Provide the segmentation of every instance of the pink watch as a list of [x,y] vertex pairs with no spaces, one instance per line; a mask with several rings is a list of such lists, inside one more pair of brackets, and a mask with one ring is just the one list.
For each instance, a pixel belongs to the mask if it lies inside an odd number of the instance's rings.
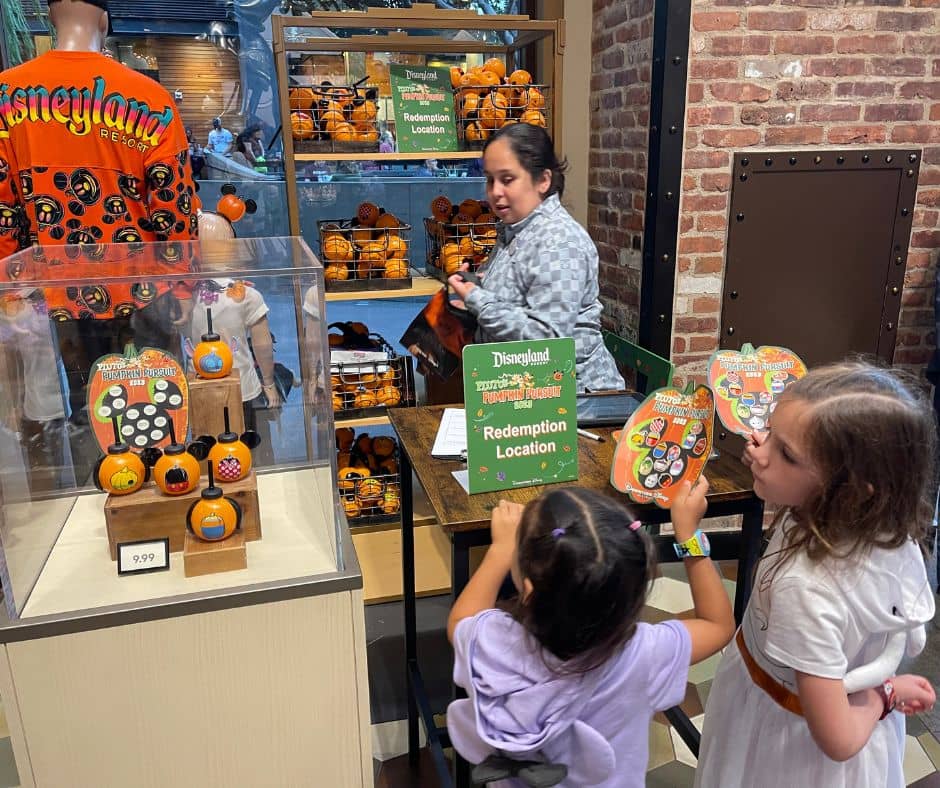
[[882,714],[879,719],[883,720],[897,707],[897,699],[894,687],[891,680],[887,678],[877,690],[882,698],[884,705],[884,709]]

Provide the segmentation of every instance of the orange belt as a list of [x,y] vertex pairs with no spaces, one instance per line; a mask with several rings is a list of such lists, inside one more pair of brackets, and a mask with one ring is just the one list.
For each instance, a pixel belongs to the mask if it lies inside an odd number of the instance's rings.
[[759,665],[747,648],[742,630],[739,629],[736,636],[736,642],[752,681],[779,705],[788,711],[799,716],[803,716],[799,696],[793,693],[778,682]]

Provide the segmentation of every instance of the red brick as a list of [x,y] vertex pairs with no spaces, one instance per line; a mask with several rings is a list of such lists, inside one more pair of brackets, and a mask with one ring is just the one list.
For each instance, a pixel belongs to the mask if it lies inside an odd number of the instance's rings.
[[881,58],[875,57],[871,61],[871,76],[923,76],[926,69],[924,58]]
[[741,102],[763,102],[769,100],[771,92],[767,87],[745,82],[717,82],[710,85],[710,90],[713,96],[720,101]]
[[734,36],[712,36],[711,41],[711,55],[718,56],[763,55],[770,54],[773,40],[770,36],[736,35]]
[[718,322],[716,318],[681,317],[676,319],[675,324],[675,331],[688,334],[703,333],[709,331],[715,331],[718,327]]
[[828,142],[835,144],[850,144],[883,143],[886,139],[886,128],[882,126],[841,126],[832,128],[828,131],[827,138]]
[[685,135],[685,145],[686,149],[692,149],[698,147],[699,140],[697,131],[692,130],[686,130]]
[[796,108],[792,106],[748,106],[741,109],[740,119],[742,124],[749,125],[792,125],[796,119]]
[[852,29],[857,30],[873,29],[875,21],[875,13],[871,11],[849,11],[849,9],[841,9],[837,11],[826,11],[810,13],[808,20],[809,29],[836,31]]
[[777,88],[776,97],[780,100],[796,100],[826,98],[831,94],[831,87],[828,83],[818,80],[803,80],[796,82],[781,82],[777,84]]
[[[817,7],[823,8],[828,7],[840,6],[843,4],[842,0],[782,0],[782,5],[786,6]],[[886,2],[889,0],[883,0]]]
[[914,11],[878,11],[876,19],[876,29],[896,32],[922,30],[934,26],[936,22],[935,16],[932,12]]
[[686,339],[683,337],[673,337],[672,348],[672,353],[681,353],[685,352],[686,348]]
[[892,361],[896,364],[924,365],[929,361],[933,354],[932,348],[923,347],[925,348],[902,349],[896,350]]
[[724,258],[721,256],[700,256],[695,259],[693,270],[698,274],[712,274],[722,272],[724,267]]
[[852,104],[839,104],[835,105],[823,104],[816,105],[806,105],[801,108],[800,115],[800,120],[804,122],[833,121],[858,121],[860,114],[860,106]]
[[680,217],[680,225],[679,229],[680,233],[684,233],[688,232],[692,230],[694,225],[694,216],[687,214],[685,214]]
[[691,269],[691,258],[688,256],[680,256],[678,259],[677,269],[680,273],[687,272]]
[[929,119],[932,120],[940,120],[940,104],[931,104]]
[[731,184],[731,174],[727,172],[719,173],[703,173],[701,177],[701,183],[703,191],[714,191],[725,192],[730,190]]
[[686,151],[684,158],[684,167],[690,169],[704,169],[727,168],[730,164],[731,152],[725,151]]
[[[697,229],[702,232],[725,231],[727,224],[727,218],[723,212],[719,214],[701,214],[696,217],[696,221]],[[702,273],[699,269],[697,264],[696,271]]]
[[689,79],[712,79],[716,78],[725,79],[733,79],[737,77],[739,73],[739,66],[737,62],[732,60],[693,60],[689,67]]
[[922,35],[904,36],[902,52],[917,55],[936,55],[940,54],[940,45],[935,34]]
[[801,126],[790,127],[770,127],[765,130],[765,144],[770,145],[819,144],[823,140],[823,127]]
[[805,29],[807,19],[806,12],[801,10],[785,11],[775,11],[749,10],[747,17],[747,26],[749,30],[784,31],[796,31]]
[[925,231],[917,231],[912,233],[911,240],[911,244],[912,248],[933,249],[940,247],[940,230],[929,230]]
[[734,108],[731,106],[713,106],[711,107],[693,107],[688,110],[686,117],[686,125],[691,127],[715,125],[728,125],[734,122]]
[[752,146],[760,143],[760,132],[755,129],[734,130],[730,129],[705,129],[702,134],[702,141],[704,145],[711,147],[728,147],[735,148]]
[[890,138],[892,142],[914,143],[936,143],[940,142],[940,127],[924,124],[926,125],[897,125],[892,128],[890,134]]
[[697,212],[702,211],[723,211],[727,209],[727,195],[722,193],[709,195],[688,195],[683,198],[683,211]]
[[900,97],[910,99],[916,98],[927,99],[940,99],[940,81],[918,82],[908,82],[901,84],[898,92]]
[[907,290],[902,294],[901,303],[904,306],[925,306],[927,303],[927,294],[925,290]]
[[867,81],[861,81],[857,82],[840,82],[835,85],[835,95],[838,97],[851,97],[868,98],[890,96],[894,93],[895,84],[891,82]]
[[682,183],[682,189],[687,192],[695,190],[697,188],[698,182],[696,177],[690,174],[683,174]]
[[687,95],[687,99],[689,103],[698,103],[702,101],[704,96],[704,85],[701,83],[689,83]]
[[712,336],[694,336],[690,338],[690,343],[689,350],[693,352],[699,352],[703,351],[707,352],[711,352],[717,349],[718,342],[716,337]]
[[737,11],[721,12],[710,11],[712,12],[702,12],[693,14],[692,21],[693,29],[699,31],[727,31],[738,27],[740,20],[740,15]]
[[776,37],[774,44],[774,49],[777,54],[809,54],[814,55],[830,53],[834,51],[835,42],[832,36],[816,35],[781,35]]
[[836,42],[836,51],[841,54],[884,54],[900,52],[900,38],[894,35],[886,34],[872,34],[870,35],[852,35],[838,38]]
[[709,236],[687,236],[679,239],[678,251],[681,253],[696,253],[717,252],[722,250],[724,245],[723,239],[719,237]]
[[864,120],[868,122],[884,121],[888,122],[901,121],[917,121],[923,118],[923,104],[876,104],[865,106]]
[[692,307],[694,313],[698,314],[707,313],[720,313],[720,299],[716,296],[703,296],[694,298]]
[[808,62],[806,71],[807,75],[827,77],[858,76],[865,74],[866,70],[866,61],[862,58],[813,58]]

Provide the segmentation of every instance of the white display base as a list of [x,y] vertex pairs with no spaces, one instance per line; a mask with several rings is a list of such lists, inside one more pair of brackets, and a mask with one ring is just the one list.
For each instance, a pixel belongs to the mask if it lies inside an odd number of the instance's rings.
[[247,569],[189,578],[184,577],[182,552],[171,553],[169,571],[118,576],[116,563],[111,561],[103,509],[107,496],[103,493],[78,497],[22,613],[22,618],[60,614],[260,583],[312,576],[336,571],[334,514],[332,506],[332,474],[329,467],[259,475],[257,479],[263,539],[247,543],[248,564]]

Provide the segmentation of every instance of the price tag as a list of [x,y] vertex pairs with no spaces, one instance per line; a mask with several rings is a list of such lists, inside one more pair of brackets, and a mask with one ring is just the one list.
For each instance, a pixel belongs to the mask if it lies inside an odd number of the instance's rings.
[[123,575],[168,570],[170,566],[169,557],[169,538],[120,543],[117,546],[117,560],[118,574]]

